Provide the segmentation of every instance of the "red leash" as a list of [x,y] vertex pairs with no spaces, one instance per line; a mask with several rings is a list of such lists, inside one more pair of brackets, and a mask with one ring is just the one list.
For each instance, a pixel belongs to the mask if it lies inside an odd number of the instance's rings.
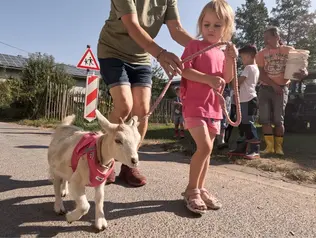
[[[220,103],[226,117],[229,124],[235,127],[239,126],[241,122],[241,112],[239,94],[238,87],[237,70],[237,66],[236,59],[233,66],[234,76],[233,80],[234,82],[234,92],[236,103],[236,113],[237,117],[236,122],[233,122],[230,118],[228,114],[224,97],[222,95],[225,88],[224,86],[220,91],[218,91],[214,90],[216,94],[220,99]],[[147,115],[142,118],[143,119],[148,118],[153,112],[161,101],[165,95],[172,82],[173,76],[169,76],[169,80],[165,86],[163,90],[151,108]],[[227,45],[228,47],[229,42],[221,42],[209,46],[201,50],[186,58],[181,63],[185,63],[189,61],[203,53],[211,49],[222,45]]]

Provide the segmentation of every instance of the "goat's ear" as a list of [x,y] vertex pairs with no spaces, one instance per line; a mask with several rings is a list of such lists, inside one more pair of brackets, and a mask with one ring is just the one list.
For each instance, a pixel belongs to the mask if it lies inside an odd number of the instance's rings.
[[97,119],[100,124],[101,127],[104,131],[109,132],[114,130],[117,129],[117,125],[115,124],[110,123],[100,112],[99,110],[96,110],[96,115]]
[[129,121],[127,124],[130,126],[134,126],[138,127],[140,123],[138,121],[138,117],[137,116],[133,116]]

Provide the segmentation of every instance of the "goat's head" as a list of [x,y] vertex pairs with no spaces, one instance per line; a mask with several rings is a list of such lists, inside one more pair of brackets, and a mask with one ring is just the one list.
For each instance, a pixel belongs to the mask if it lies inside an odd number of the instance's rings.
[[133,116],[127,123],[124,123],[122,119],[119,124],[114,124],[109,122],[97,109],[96,112],[97,118],[102,129],[106,132],[108,136],[107,144],[108,152],[113,158],[130,167],[134,167],[138,166],[139,161],[138,152],[138,148],[141,138],[141,136],[137,128],[139,124],[137,116]]

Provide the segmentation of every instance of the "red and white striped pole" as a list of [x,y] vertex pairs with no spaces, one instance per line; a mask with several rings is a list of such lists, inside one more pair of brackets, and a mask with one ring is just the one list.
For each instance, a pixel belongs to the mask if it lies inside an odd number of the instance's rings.
[[98,102],[99,86],[99,77],[97,76],[93,73],[93,75],[87,75],[86,86],[85,100],[84,117],[85,119],[90,122],[94,120],[96,117],[96,111]]
[[[96,110],[98,105],[99,85],[99,77],[95,75],[94,70],[92,75],[89,75],[89,69],[87,66],[87,75],[86,84],[85,97],[84,118],[85,119],[90,122],[96,119]],[[94,62],[95,66],[95,68],[91,67],[92,69],[99,68],[96,61],[95,60],[95,56],[94,58],[93,54],[91,50],[91,56]],[[87,45],[88,50],[90,50],[90,45]]]

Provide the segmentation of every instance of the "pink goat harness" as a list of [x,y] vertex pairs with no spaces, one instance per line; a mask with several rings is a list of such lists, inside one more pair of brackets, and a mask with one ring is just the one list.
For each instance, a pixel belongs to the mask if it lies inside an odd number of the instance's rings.
[[97,140],[100,136],[94,133],[88,133],[83,136],[76,146],[74,150],[72,155],[71,166],[73,171],[75,171],[77,167],[80,158],[85,158],[88,160],[90,179],[89,178],[90,183],[86,186],[94,187],[98,186],[104,182],[109,176],[113,170],[114,168],[114,160],[111,164],[111,166],[105,173],[101,171],[106,170],[102,167],[101,167],[97,158]]

